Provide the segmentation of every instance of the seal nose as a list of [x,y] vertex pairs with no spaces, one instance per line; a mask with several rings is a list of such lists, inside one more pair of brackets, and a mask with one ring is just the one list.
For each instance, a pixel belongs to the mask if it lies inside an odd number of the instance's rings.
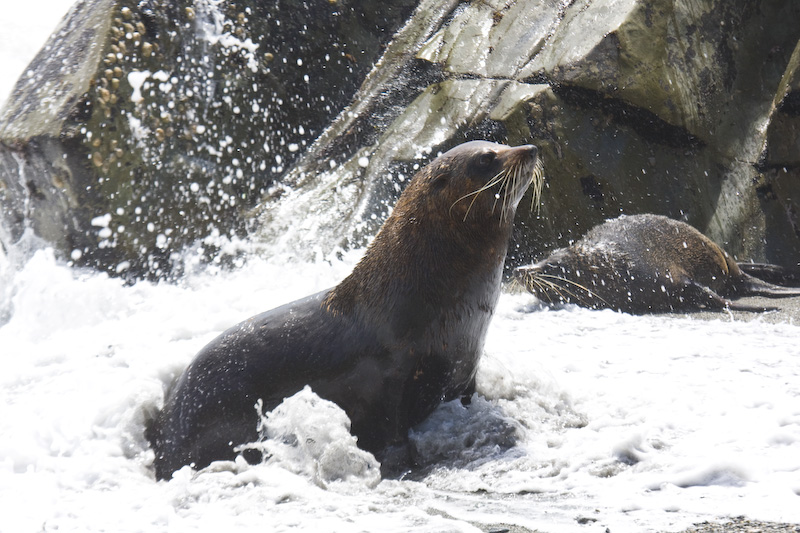
[[538,147],[534,145],[530,144],[526,144],[528,145],[523,145],[518,147],[518,149],[525,151],[529,152],[528,153],[529,158],[533,159],[534,161],[538,156]]
[[527,144],[511,148],[509,148],[507,153],[509,158],[519,164],[535,164],[538,158],[538,150],[537,146],[531,144]]

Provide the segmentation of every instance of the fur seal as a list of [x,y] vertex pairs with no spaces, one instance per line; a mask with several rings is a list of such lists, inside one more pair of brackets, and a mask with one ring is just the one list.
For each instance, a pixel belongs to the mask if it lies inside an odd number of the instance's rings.
[[752,295],[775,297],[799,296],[800,291],[770,284],[745,273],[720,247],[689,224],[658,215],[645,214],[619,217],[605,222],[593,228],[581,239],[568,247],[555,250],[543,261],[514,270],[514,278],[540,299],[547,302],[573,303],[590,308],[608,308],[633,314],[727,308],[754,311],[765,310],[733,304],[725,298]]
[[186,464],[201,469],[216,460],[234,459],[238,446],[258,440],[256,403],[260,401],[267,412],[308,384],[316,394],[339,405],[348,415],[359,446],[381,458],[397,456],[411,427],[425,419],[440,402],[472,394],[477,364],[500,290],[503,266],[517,205],[532,181],[541,187],[541,169],[535,145],[511,147],[484,141],[473,141],[457,146],[436,158],[413,177],[392,212],[351,274],[335,287],[250,318],[228,330],[202,349],[168,392],[161,412],[148,424],[146,435],[154,450],[156,478],[164,479]]

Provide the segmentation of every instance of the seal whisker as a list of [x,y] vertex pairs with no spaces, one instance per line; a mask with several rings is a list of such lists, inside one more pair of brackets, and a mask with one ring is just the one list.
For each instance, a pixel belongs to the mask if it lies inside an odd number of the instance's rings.
[[543,165],[540,158],[537,157],[529,174],[527,174],[529,167],[524,161],[517,161],[510,167],[508,180],[511,183],[506,185],[505,191],[506,193],[503,199],[504,203],[501,215],[503,221],[506,219],[509,213],[515,211],[515,201],[517,192],[524,193],[522,189],[526,189],[532,186],[532,195],[531,210],[536,206],[538,215],[540,208],[539,201],[542,193],[544,180]]
[[562,303],[566,301],[563,297],[560,291],[560,287],[556,284],[546,280],[539,279],[532,275],[526,282],[531,283],[535,286],[533,291],[527,287],[525,288],[533,293],[537,298],[541,299],[546,298],[548,303],[553,303],[553,298],[551,298],[551,293],[555,293],[559,298]]
[[[504,197],[504,190],[506,186],[507,182],[507,176],[504,176],[500,183],[500,186],[497,193],[495,193],[495,199],[492,208],[492,214],[496,210],[497,204],[501,197]],[[504,203],[501,207],[501,209],[504,209]]]
[[540,213],[541,207],[540,201],[543,190],[544,180],[544,167],[541,158],[537,158],[531,178],[532,191],[531,210],[532,212],[535,206],[537,215]]
[[[502,223],[507,217],[507,212],[509,200],[511,196],[510,191],[514,190],[514,183],[513,179],[514,175],[512,168],[512,174],[506,173],[503,179],[498,191],[495,196],[495,201],[493,205],[492,212],[494,212],[498,201],[502,198],[500,218],[498,222]],[[509,181],[511,181],[511,187],[509,187]]]
[[[553,299],[551,297],[551,292],[556,294],[561,303],[570,303],[570,297],[576,300],[583,301],[578,295],[562,286],[549,280],[538,278],[531,274],[531,278],[527,281],[535,283],[537,289],[542,289],[542,295],[546,297],[549,303],[553,303]],[[537,291],[535,296],[540,297],[540,295]],[[566,294],[567,297],[563,296]]]
[[584,301],[579,295],[552,281],[538,277],[537,274],[529,273],[526,282],[536,285],[534,289],[525,287],[540,299],[546,298],[548,303],[554,303],[553,294],[557,295],[559,303],[569,303],[574,300]]
[[481,192],[495,185],[498,181],[498,177],[502,176],[507,170],[503,169],[490,180],[487,184],[476,190],[464,195],[459,198],[451,205],[450,209],[455,206],[459,202],[473,195],[477,196]]
[[499,191],[503,193],[503,202],[501,208],[500,224],[504,221],[508,221],[509,214],[515,212],[515,203],[521,188],[526,188],[530,185],[530,181],[523,177],[523,173],[525,169],[525,165],[521,163],[515,163],[509,170]]
[[579,283],[564,277],[553,275],[540,273],[535,275],[539,277],[547,279],[547,278],[559,281],[562,281],[572,286],[576,287],[585,291],[588,295],[593,296],[600,298],[596,293],[589,288]]
[[[516,165],[513,170],[511,189],[512,191],[516,191],[524,186],[526,188],[530,185],[530,181],[526,181],[526,179],[523,175],[524,168],[523,165]],[[506,210],[505,208],[506,215],[513,210],[513,203],[515,198],[508,194],[505,199],[506,203]]]
[[[518,165],[514,170],[512,178],[511,189],[513,191],[517,191],[521,188],[524,181],[525,181],[522,175],[524,169],[523,169],[522,165]],[[508,216],[509,211],[513,210],[512,204],[515,198],[511,195],[506,196],[506,216]]]
[[589,288],[579,283],[564,277],[548,274],[541,273],[525,272],[526,281],[538,280],[544,282],[551,283],[550,287],[554,289],[558,288],[557,292],[563,291],[574,298],[577,302],[586,303],[590,301],[571,291],[567,290],[564,286],[553,283],[551,280],[559,281],[582,290],[590,298],[595,298],[599,300],[609,307],[613,308],[613,306]]
[[[516,167],[512,167],[509,172],[504,177],[503,181],[496,196],[495,203],[495,207],[502,194],[502,199],[499,222],[501,225],[506,219],[506,212],[509,198],[511,197],[510,191],[514,190],[514,179]],[[492,210],[494,213],[494,205]]]
[[459,198],[450,206],[450,211],[459,202],[473,195],[473,198],[468,207],[463,219],[465,221],[479,194],[484,191],[494,186],[501,181],[506,173],[506,169],[504,168],[499,173],[494,176],[482,187]]

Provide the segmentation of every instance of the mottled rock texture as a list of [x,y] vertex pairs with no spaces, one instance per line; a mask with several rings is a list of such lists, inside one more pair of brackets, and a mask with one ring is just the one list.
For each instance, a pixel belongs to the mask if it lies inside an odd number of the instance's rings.
[[0,115],[0,206],[13,240],[28,226],[68,258],[114,272],[160,277],[176,267],[171,255],[207,236],[242,234],[247,212],[350,100],[385,45],[414,8],[413,0],[384,1],[378,11],[368,1],[328,2],[238,0],[227,2],[200,0],[81,0],[76,3],[17,84]]
[[[565,245],[602,220],[623,213],[657,213],[688,221],[739,258],[795,265],[800,259],[797,219],[797,159],[800,155],[798,129],[798,53],[800,4],[782,2],[637,0],[603,1],[545,1],[458,3],[424,43],[393,42],[368,80],[388,68],[401,73],[378,84],[364,84],[349,112],[340,116],[291,171],[286,182],[293,188],[293,202],[265,202],[264,231],[271,238],[288,238],[287,214],[330,204],[338,216],[313,227],[313,235],[326,235],[330,245],[372,232],[371,216],[379,222],[406,176],[434,153],[464,140],[481,137],[513,144],[532,142],[539,144],[549,182],[541,208],[518,213],[517,252],[509,260],[519,264],[553,247]],[[432,1],[427,9],[427,13],[442,4]]]
[[[415,169],[440,152],[466,140],[481,138],[513,144],[538,144],[548,179],[541,206],[519,212],[511,263],[516,265],[573,240],[604,219],[623,213],[658,213],[687,221],[742,261],[753,260],[791,265],[800,262],[800,47],[800,3],[759,0],[489,0],[481,2],[434,0],[376,5],[369,2],[241,2],[188,12],[192,3],[85,1],[66,21],[77,29],[55,34],[0,117],[0,202],[66,253],[76,249],[108,269],[125,262],[152,274],[171,253],[215,231],[227,235],[246,227],[259,240],[302,253],[321,254],[362,242],[372,236]],[[71,46],[70,56],[88,57],[67,74],[53,66],[58,51]],[[129,73],[148,71],[137,103]],[[78,28],[92,27],[99,37],[79,41]],[[125,25],[140,29],[138,46]]]

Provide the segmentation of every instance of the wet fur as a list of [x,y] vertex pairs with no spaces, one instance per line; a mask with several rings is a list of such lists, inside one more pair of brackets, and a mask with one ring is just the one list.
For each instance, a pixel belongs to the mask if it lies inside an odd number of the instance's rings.
[[[185,464],[201,468],[215,460],[235,458],[237,446],[258,440],[256,404],[260,399],[267,412],[308,384],[317,395],[337,403],[349,416],[360,447],[376,454],[386,467],[406,441],[409,428],[425,419],[440,402],[472,394],[479,357],[499,293],[502,270],[516,206],[535,174],[536,148],[531,146],[512,149],[495,143],[470,142],[446,152],[415,175],[375,239],[352,273],[336,287],[256,316],[229,329],[202,350],[168,393],[164,407],[146,431],[155,453],[156,478],[165,479]],[[502,201],[500,212],[496,212],[497,193]]]
[[657,215],[632,215],[607,221],[591,230],[581,239],[572,245],[555,251],[538,263],[517,269],[514,275],[517,281],[540,299],[550,303],[572,303],[591,308],[607,308],[637,314],[641,313],[733,308],[745,310],[765,310],[735,305],[728,298],[753,295],[772,297],[800,296],[800,291],[776,286],[743,272],[724,250],[688,224]]

